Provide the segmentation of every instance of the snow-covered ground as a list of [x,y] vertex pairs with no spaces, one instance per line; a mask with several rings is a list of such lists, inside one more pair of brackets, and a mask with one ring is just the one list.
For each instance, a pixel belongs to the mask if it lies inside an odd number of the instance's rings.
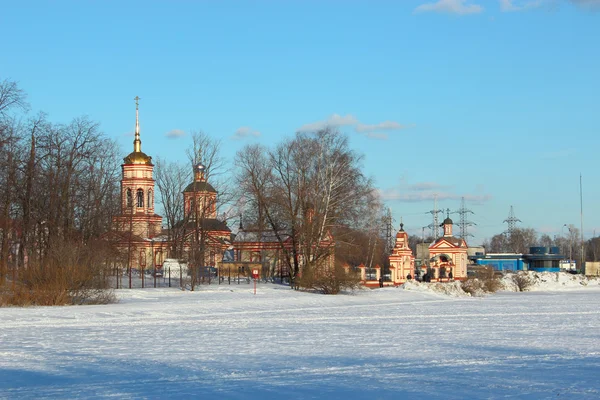
[[503,292],[481,298],[439,293],[425,285],[359,291],[353,294],[326,296],[293,291],[283,286],[261,283],[255,296],[250,285],[209,285],[193,293],[174,288],[118,290],[119,304],[99,306],[0,308],[0,398],[231,398],[235,399],[296,398],[358,399],[381,398],[461,399],[465,398],[600,399],[600,285],[563,284],[538,282],[534,291],[525,293]]

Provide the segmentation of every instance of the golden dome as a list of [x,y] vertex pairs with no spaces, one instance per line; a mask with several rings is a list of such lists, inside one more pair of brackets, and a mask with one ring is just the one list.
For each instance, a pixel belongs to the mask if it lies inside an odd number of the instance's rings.
[[140,151],[134,151],[124,158],[124,164],[148,165],[152,166],[152,157],[151,157]]

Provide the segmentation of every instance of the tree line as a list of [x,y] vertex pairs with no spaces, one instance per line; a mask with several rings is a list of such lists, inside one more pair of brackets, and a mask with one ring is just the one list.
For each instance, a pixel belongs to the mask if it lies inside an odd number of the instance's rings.
[[539,234],[534,228],[516,228],[511,234],[505,233],[500,233],[493,236],[482,244],[488,253],[500,253],[504,252],[517,253],[528,253],[530,248],[535,246],[552,247],[558,247],[560,254],[569,259],[576,260],[579,264],[582,261],[598,261],[600,258],[600,237],[595,236],[581,243],[581,230],[572,224],[567,225],[565,224],[561,230],[560,234],[551,236],[545,233]]
[[[157,156],[155,174],[158,196],[170,245],[170,257],[193,260],[201,266],[206,256],[208,229],[201,223],[210,207],[217,206],[220,222],[238,223],[243,215],[244,228],[272,232],[279,247],[283,264],[292,280],[300,277],[300,270],[308,278],[335,253],[336,269],[343,263],[386,267],[391,244],[384,234],[382,223],[386,214],[373,183],[362,168],[363,155],[350,148],[347,136],[335,129],[328,128],[315,132],[299,132],[272,145],[248,144],[239,151],[231,162],[222,156],[221,142],[200,131],[192,133],[192,144],[187,150],[187,161],[169,161]],[[100,239],[111,230],[113,217],[120,213],[120,176],[121,152],[116,142],[101,131],[99,123],[83,115],[65,123],[52,123],[44,113],[30,114],[26,93],[13,81],[3,79],[0,83],[0,185],[3,189],[0,193],[0,287],[10,280],[15,290],[19,281],[25,294],[28,285],[55,277],[63,280],[55,285],[66,288],[106,285],[110,265],[128,260],[128,256]],[[582,257],[578,228],[569,225],[560,236],[539,235],[532,229],[517,229],[511,236],[497,234],[485,242],[486,252],[526,252],[533,245],[558,246],[563,254],[577,260]],[[217,204],[196,209],[193,220],[186,220],[182,192],[192,180],[192,166],[203,163],[206,180],[218,191]],[[591,261],[600,257],[600,238],[592,238],[586,242],[585,257]],[[185,241],[189,239],[190,229],[195,233],[192,237],[192,254],[185,254]]]
[[[23,293],[30,293],[32,286],[52,283],[57,286],[101,286],[99,270],[111,254],[110,249],[96,240],[110,228],[112,216],[119,212],[118,156],[119,151],[115,142],[100,132],[98,123],[84,116],[75,118],[67,123],[52,123],[43,112],[31,116],[25,113],[29,108],[24,91],[14,82],[4,79],[0,84],[0,184],[3,189],[0,193],[0,284],[4,284],[9,276],[9,266],[12,266],[13,292],[21,287]],[[77,301],[86,301],[79,296]]]
[[[337,252],[337,261],[384,260],[381,242],[372,235],[381,207],[371,180],[361,170],[362,155],[349,148],[347,137],[336,130],[326,129],[316,133],[299,133],[272,147],[249,145],[239,151],[233,162],[225,161],[221,151],[221,142],[202,132],[192,132],[192,142],[185,161],[168,161],[158,156],[155,171],[156,184],[173,257],[204,260],[207,250],[207,230],[200,222],[208,210],[200,208],[195,214],[192,239],[192,254],[184,254],[184,243],[190,232],[190,225],[185,216],[182,191],[192,179],[192,166],[200,162],[205,166],[205,177],[219,192],[216,205],[221,222],[234,221],[243,213],[246,226],[274,232],[283,254],[282,260],[293,280],[303,269],[307,274],[331,253]],[[22,294],[35,291],[32,285],[50,284],[51,276],[62,282],[52,282],[64,293],[71,293],[74,286],[106,286],[111,264],[127,263],[128,257],[101,237],[112,228],[113,217],[120,214],[120,151],[116,142],[101,131],[99,123],[85,116],[77,117],[66,123],[53,123],[45,113],[30,114],[26,93],[12,80],[1,80],[0,85],[0,199],[0,284],[3,288],[9,280],[13,294],[20,290]],[[88,270],[87,282],[81,282],[82,270]]]

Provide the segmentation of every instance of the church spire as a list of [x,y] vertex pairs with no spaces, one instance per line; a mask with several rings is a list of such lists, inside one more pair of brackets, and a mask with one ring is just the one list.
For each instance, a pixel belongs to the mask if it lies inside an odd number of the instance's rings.
[[141,144],[139,122],[139,95],[134,98],[136,105],[136,119],[135,138],[133,142],[134,147],[132,152],[128,156],[124,158],[124,164],[130,165],[131,164],[135,164],[153,166],[151,159],[151,157],[145,154],[141,150]]
[[139,100],[141,99],[137,95],[134,99],[136,103],[136,123],[134,145],[134,152],[141,152],[141,142],[140,138],[139,119]]

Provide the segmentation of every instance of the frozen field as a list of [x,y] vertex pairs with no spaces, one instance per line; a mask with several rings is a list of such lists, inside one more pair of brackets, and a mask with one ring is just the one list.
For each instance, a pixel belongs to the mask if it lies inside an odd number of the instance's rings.
[[350,295],[326,296],[297,292],[281,286],[262,284],[254,296],[250,285],[205,286],[195,293],[169,289],[117,290],[121,303],[111,305],[40,308],[0,308],[0,398],[225,398],[242,399],[285,398],[372,399],[383,398],[460,399],[466,398],[573,399],[600,399],[600,291],[598,286],[569,290],[538,291],[527,293],[502,293],[483,298],[455,297],[426,291],[391,288],[361,291]]

